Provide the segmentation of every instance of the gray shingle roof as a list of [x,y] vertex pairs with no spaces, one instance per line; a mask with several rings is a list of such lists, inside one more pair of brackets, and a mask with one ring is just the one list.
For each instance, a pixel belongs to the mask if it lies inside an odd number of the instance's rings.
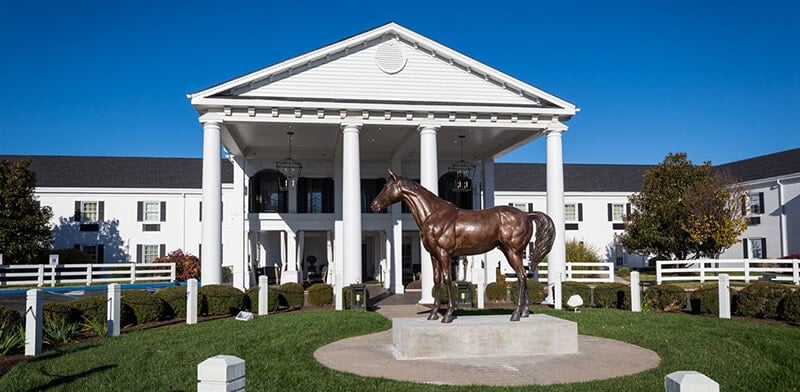
[[800,148],[793,149],[752,158],[715,166],[715,170],[727,171],[736,178],[741,181],[748,181],[773,177],[800,172]]
[[[0,160],[17,161],[31,157],[30,169],[36,173],[37,187],[93,187],[138,188],[202,188],[202,158],[154,158],[132,157],[95,157],[73,156],[38,156],[0,155]],[[231,161],[222,160],[221,174],[223,183],[233,183],[233,173]]]
[[[637,192],[641,187],[643,173],[654,165],[622,165],[600,164],[564,164],[564,187],[566,192],[576,191],[591,192]],[[495,163],[495,191],[546,191],[546,165],[541,163],[533,164],[509,163]]]

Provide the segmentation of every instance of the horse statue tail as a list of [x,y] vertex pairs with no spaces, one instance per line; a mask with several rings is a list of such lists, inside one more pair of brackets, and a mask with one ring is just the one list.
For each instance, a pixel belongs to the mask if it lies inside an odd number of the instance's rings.
[[528,212],[528,218],[534,222],[536,227],[534,249],[530,256],[530,262],[537,264],[551,251],[553,245],[555,234],[555,227],[551,218],[545,213],[538,211]]

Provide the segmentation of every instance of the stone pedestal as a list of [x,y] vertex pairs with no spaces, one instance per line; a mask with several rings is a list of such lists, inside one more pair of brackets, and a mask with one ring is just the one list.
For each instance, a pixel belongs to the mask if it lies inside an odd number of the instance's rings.
[[392,336],[396,359],[462,358],[535,355],[546,354],[569,354],[578,352],[578,342],[577,323],[541,314],[533,314],[517,322],[509,322],[509,315],[457,317],[451,324],[445,324],[420,318],[393,318]]

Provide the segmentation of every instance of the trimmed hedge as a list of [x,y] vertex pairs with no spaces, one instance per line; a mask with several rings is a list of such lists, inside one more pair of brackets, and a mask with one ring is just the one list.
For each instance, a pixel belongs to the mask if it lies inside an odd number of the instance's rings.
[[[535,305],[540,304],[544,301],[546,295],[545,292],[545,285],[532,279],[527,279],[526,284],[528,288],[528,295],[531,305]],[[512,304],[516,304],[518,299],[519,287],[519,282],[515,281],[510,283],[510,298]]]
[[19,312],[12,308],[7,307],[0,305],[0,329],[5,332],[14,331],[17,325],[22,325],[22,318]]
[[505,282],[492,282],[487,285],[485,291],[486,298],[490,301],[497,302],[508,302],[508,297],[507,286]]
[[562,282],[562,303],[566,304],[569,298],[573,295],[577,294],[583,299],[585,306],[591,305],[592,291],[591,287],[587,285],[582,283],[572,282]]
[[[82,319],[97,323],[105,323],[107,319],[107,298],[98,296],[85,296],[69,303],[71,306],[79,311]],[[132,319],[131,311],[129,307],[121,306],[121,317],[123,321]]]
[[52,322],[57,324],[61,323],[72,324],[81,322],[81,314],[79,310],[67,303],[48,302],[43,304],[43,309],[44,322]]
[[328,306],[333,305],[333,289],[331,285],[323,283],[317,283],[309,287],[308,292],[308,300],[309,304],[316,306]]
[[617,275],[624,278],[628,278],[630,275],[630,269],[627,267],[622,267],[617,270]]
[[742,289],[737,297],[736,309],[738,314],[746,317],[769,318],[778,318],[781,313],[781,300],[786,296],[787,292],[781,285],[775,283],[763,281],[759,281],[751,284]]
[[199,288],[199,293],[202,297],[201,304],[201,314],[211,316],[228,316],[235,315],[240,311],[245,309],[245,294],[239,289],[231,286],[223,285],[206,285]]
[[782,318],[788,321],[796,322],[800,322],[800,290],[795,290],[795,291],[788,293],[784,299],[783,311]]
[[[691,293],[690,305],[692,314],[715,315],[719,315],[719,288],[717,284],[710,284],[697,289]],[[735,298],[735,291],[730,288],[730,298]],[[734,304],[732,300],[730,304]]]
[[[140,324],[168,319],[170,312],[167,304],[162,300],[149,291],[143,290],[123,290],[121,296],[122,306],[128,306],[132,311],[133,317],[132,324]],[[127,324],[123,319],[123,325]]]
[[[183,286],[173,286],[160,289],[153,294],[160,299],[166,304],[169,318],[186,318],[187,301],[188,297],[187,291],[187,287]],[[200,307],[199,305],[200,301],[198,301],[198,311]]]
[[277,290],[277,296],[279,307],[285,307],[291,309],[299,309],[303,307],[304,303],[304,288],[301,284],[294,282],[287,282],[279,286]]
[[[257,286],[252,286],[246,291],[245,295],[246,297],[247,307],[251,312],[258,313],[259,301],[258,295],[259,291],[259,286],[255,285]],[[268,286],[267,294],[268,296],[268,305],[267,312],[273,312],[278,310],[278,305],[279,305],[277,288]]]
[[628,285],[620,283],[602,283],[593,288],[594,302],[595,306],[600,308],[631,309],[629,289]]
[[675,285],[665,284],[652,286],[645,291],[644,296],[649,302],[649,309],[660,312],[680,312],[686,307],[686,292],[680,287]]

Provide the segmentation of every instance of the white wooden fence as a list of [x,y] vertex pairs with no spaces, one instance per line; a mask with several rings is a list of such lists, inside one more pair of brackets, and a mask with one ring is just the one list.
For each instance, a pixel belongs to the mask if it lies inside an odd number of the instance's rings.
[[656,264],[657,283],[673,281],[717,281],[719,273],[725,273],[729,275],[731,280],[736,280],[748,282],[767,277],[773,281],[784,282],[791,282],[795,284],[800,284],[800,260],[796,259],[700,259],[696,260],[658,260]]
[[66,284],[84,284],[88,285],[119,282],[123,283],[162,282],[174,282],[176,278],[176,268],[174,263],[150,263],[146,264],[126,263],[105,263],[103,264],[63,264],[51,265],[43,264],[21,265],[0,265],[0,287],[15,286],[36,286],[41,287],[48,285],[53,286]]
[[[565,277],[564,281],[582,282],[589,283],[605,283],[614,282],[614,263],[610,262],[567,262],[565,269]],[[547,283],[547,276],[548,274],[546,262],[541,262],[538,267],[538,282]],[[507,280],[513,281],[517,278],[509,278]]]

